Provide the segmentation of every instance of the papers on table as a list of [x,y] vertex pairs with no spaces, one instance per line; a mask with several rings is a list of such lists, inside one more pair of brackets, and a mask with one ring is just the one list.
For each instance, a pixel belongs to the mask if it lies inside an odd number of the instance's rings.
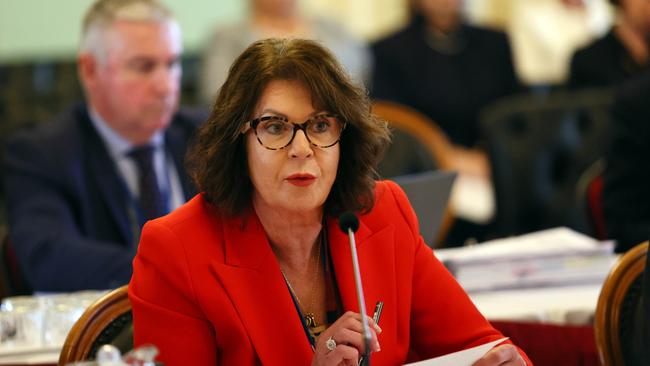
[[506,289],[563,286],[586,284],[601,284],[617,258],[613,253],[613,242],[601,242],[567,228],[556,228],[515,237],[491,241],[469,247],[435,250],[436,255],[449,269],[467,292],[474,292]]
[[552,287],[475,292],[470,293],[471,300],[485,317],[490,320],[534,322],[561,325],[592,325],[594,314],[601,288],[601,284],[593,284],[591,285]]
[[404,366],[470,366],[473,364],[486,354],[490,349],[508,339],[507,337],[468,349],[449,354],[431,359],[408,364]]
[[489,178],[464,174],[460,174],[455,181],[452,189],[450,201],[454,215],[474,223],[481,224],[486,224],[493,218],[495,211],[495,199],[492,184]]

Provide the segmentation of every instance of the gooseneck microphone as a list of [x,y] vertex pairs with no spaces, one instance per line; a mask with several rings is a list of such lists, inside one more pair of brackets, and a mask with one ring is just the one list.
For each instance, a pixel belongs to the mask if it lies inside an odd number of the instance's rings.
[[364,358],[365,365],[370,365],[370,345],[371,337],[368,320],[365,307],[365,299],[362,286],[358,259],[354,234],[359,229],[359,221],[356,215],[351,212],[344,212],[339,218],[339,226],[342,231],[348,235],[352,260],[357,295],[362,322],[362,327],[364,335],[364,340],[365,350],[363,360]]

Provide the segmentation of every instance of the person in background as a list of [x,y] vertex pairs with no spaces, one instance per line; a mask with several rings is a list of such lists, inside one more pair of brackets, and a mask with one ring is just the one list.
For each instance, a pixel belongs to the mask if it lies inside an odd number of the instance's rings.
[[496,99],[516,92],[519,87],[513,67],[511,50],[507,37],[500,32],[469,26],[462,21],[461,0],[413,0],[413,17],[408,27],[373,44],[374,65],[371,94],[373,98],[395,101],[412,107],[434,120],[458,147],[458,155],[469,153],[479,140],[478,114],[480,109]]
[[516,69],[521,81],[528,85],[535,87],[543,87],[564,85],[569,77],[569,69],[571,57],[576,50],[592,42],[595,38],[602,37],[610,28],[613,16],[608,0],[511,0],[512,11],[508,23],[508,33],[512,42]]
[[200,97],[207,106],[212,102],[218,90],[226,79],[228,69],[236,57],[251,43],[257,40],[272,37],[297,37],[314,39],[320,41],[327,47],[331,49],[341,61],[356,82],[367,82],[370,76],[371,62],[370,52],[365,44],[351,36],[340,24],[318,17],[314,18],[306,16],[301,12],[298,0],[249,0],[249,14],[247,19],[237,23],[221,27],[215,31],[206,45],[202,59],[202,68],[198,79]]
[[181,45],[180,29],[169,10],[157,0],[99,0],[94,3],[85,15],[78,56],[78,73],[87,98],[86,103],[75,105],[52,121],[15,135],[8,144],[5,157],[5,187],[7,195],[10,237],[26,279],[36,291],[64,291],[113,288],[127,283],[132,273],[131,263],[135,253],[141,227],[146,220],[165,214],[184,203],[195,191],[185,172],[182,162],[189,139],[202,119],[199,113],[178,111]]
[[616,252],[621,253],[650,238],[650,70],[622,85],[613,108],[613,140],[606,158],[606,167],[603,177],[603,205],[608,236],[617,241]]
[[[464,24],[461,12],[462,0],[412,0],[413,17],[407,27],[373,44],[374,65],[371,94],[373,98],[394,101],[411,107],[425,114],[441,127],[451,141],[451,168],[459,171],[462,178],[487,182],[490,178],[490,166],[487,154],[480,146],[479,111],[493,101],[519,91],[520,87],[515,74],[511,50],[508,39],[503,33]],[[444,241],[450,245],[460,245],[469,241],[484,241],[490,234],[489,224],[477,223],[459,217]]]
[[[403,191],[392,181],[374,182],[375,168],[389,139],[387,124],[371,115],[366,91],[351,81],[333,55],[314,41],[296,39],[269,39],[255,42],[236,59],[189,156],[190,171],[201,193],[171,215],[146,223],[134,263],[134,273],[128,290],[133,312],[135,345],[154,344],[160,349],[160,360],[167,365],[356,365],[363,350],[360,319],[347,234],[340,231],[336,220],[343,211],[356,212],[360,222],[356,237],[367,310],[371,311],[376,301],[384,301],[380,325],[370,320],[372,365],[402,365],[409,359],[426,359],[503,338],[479,312],[477,308],[420,237],[417,219]],[[507,341],[486,354],[476,365],[525,365],[526,355]]]
[[650,3],[646,0],[611,0],[617,10],[617,21],[613,28],[603,37],[582,49],[578,50],[572,57],[568,85],[572,88],[597,87],[605,87],[618,85],[633,76],[650,69]]

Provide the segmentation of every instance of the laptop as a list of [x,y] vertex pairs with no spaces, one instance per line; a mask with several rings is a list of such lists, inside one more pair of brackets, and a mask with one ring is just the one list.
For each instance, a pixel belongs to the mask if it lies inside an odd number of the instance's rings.
[[395,181],[405,192],[418,218],[420,233],[429,247],[433,247],[437,238],[447,206],[453,183],[457,175],[456,171],[448,171],[437,170],[414,174],[392,177],[391,180]]

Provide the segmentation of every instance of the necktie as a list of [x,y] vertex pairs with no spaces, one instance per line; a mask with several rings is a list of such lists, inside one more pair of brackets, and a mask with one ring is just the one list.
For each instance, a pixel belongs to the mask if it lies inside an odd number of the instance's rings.
[[166,201],[159,187],[153,160],[154,152],[154,147],[150,145],[137,146],[130,151],[128,155],[136,164],[138,171],[139,199],[140,206],[144,220],[150,220],[161,216],[167,213],[167,206]]

